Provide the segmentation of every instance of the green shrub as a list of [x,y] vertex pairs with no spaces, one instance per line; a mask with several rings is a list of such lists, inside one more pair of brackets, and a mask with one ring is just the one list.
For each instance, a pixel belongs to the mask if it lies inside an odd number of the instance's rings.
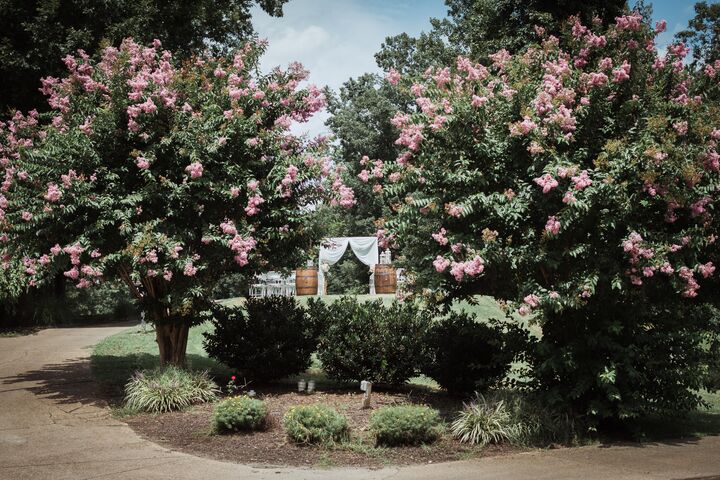
[[205,334],[204,347],[210,356],[236,370],[248,379],[263,380],[276,379],[305,371],[309,367],[312,354],[316,347],[316,331],[304,309],[298,306],[294,298],[274,296],[270,297],[249,299],[243,307],[228,307],[217,305],[212,306],[212,322],[215,327]]
[[150,371],[136,372],[125,387],[125,402],[127,407],[134,410],[156,413],[179,410],[194,404],[207,402],[215,400],[220,390],[215,383],[211,380],[206,372],[193,372],[172,366],[158,368]]
[[465,313],[452,312],[446,317],[437,320],[431,327],[427,337],[428,360],[423,369],[423,373],[437,381],[441,386],[454,393],[467,393],[484,390],[496,384],[506,376],[514,359],[529,343],[529,334],[515,324],[492,321],[488,323],[480,323],[475,316]]
[[355,381],[367,380],[377,383],[400,384],[419,373],[419,368],[425,361],[424,339],[429,323],[415,303],[393,301],[392,306],[384,307],[382,301],[360,303],[353,297],[344,297],[332,303],[311,299],[308,303],[309,313],[316,324],[324,325],[318,344],[318,356],[326,373],[332,378],[342,381]]
[[378,445],[392,446],[401,445],[416,445],[434,442],[442,433],[443,427],[437,410],[424,406],[403,405],[383,407],[372,413],[370,421],[370,429],[375,436]]
[[342,440],[347,436],[348,426],[346,417],[334,410],[324,405],[312,405],[291,407],[283,417],[283,426],[289,439],[296,443],[303,444],[330,443]]
[[216,432],[222,433],[242,431],[261,430],[265,428],[267,419],[268,411],[267,407],[263,401],[245,396],[239,396],[237,397],[229,398],[219,403],[214,409],[212,423]]

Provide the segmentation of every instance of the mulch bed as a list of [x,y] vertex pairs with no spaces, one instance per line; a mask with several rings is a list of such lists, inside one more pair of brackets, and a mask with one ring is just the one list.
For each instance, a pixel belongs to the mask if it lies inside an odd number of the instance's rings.
[[[185,411],[156,415],[142,414],[124,420],[139,434],[168,448],[211,458],[259,466],[352,466],[379,467],[395,464],[399,465],[443,462],[517,452],[513,447],[490,446],[482,449],[457,442],[448,433],[434,444],[412,447],[376,448],[368,430],[369,418],[372,411],[382,406],[404,403],[426,404],[438,409],[448,421],[462,406],[461,400],[436,392],[383,392],[373,391],[371,410],[361,410],[362,393],[347,391],[318,392],[310,395],[268,389],[258,396],[267,403],[270,414],[269,426],[266,431],[243,434],[217,435],[211,432],[212,405],[201,405]],[[291,406],[317,403],[330,405],[348,417],[352,440],[346,444],[332,447],[314,446],[298,446],[287,440],[281,425],[283,415]]]

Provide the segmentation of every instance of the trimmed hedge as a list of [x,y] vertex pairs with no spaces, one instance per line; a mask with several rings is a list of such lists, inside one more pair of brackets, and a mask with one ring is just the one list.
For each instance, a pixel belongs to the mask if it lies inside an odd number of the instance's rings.
[[486,323],[479,321],[475,316],[462,312],[452,312],[447,316],[436,320],[429,330],[427,337],[428,359],[422,370],[424,374],[436,380],[442,387],[453,393],[471,393],[475,391],[483,391],[497,384],[506,376],[514,359],[529,346],[530,338],[527,331],[514,324],[500,322],[493,320]]
[[214,430],[219,433],[225,433],[243,431],[261,430],[265,428],[267,420],[268,412],[267,407],[263,401],[245,396],[239,396],[226,399],[218,404],[214,409],[212,421]]
[[248,299],[244,307],[227,307],[220,305],[212,305],[212,316],[213,330],[205,334],[204,346],[210,356],[236,370],[246,378],[262,381],[277,379],[304,371],[310,366],[311,356],[316,347],[316,329],[304,310],[290,297],[273,296],[269,297]]
[[376,383],[401,384],[418,373],[426,358],[425,337],[430,322],[415,303],[394,301],[388,308],[380,301],[360,303],[353,297],[344,297],[330,304],[312,298],[308,303],[308,311],[315,324],[325,326],[318,341],[318,356],[328,376],[339,381],[353,382],[368,380]]
[[443,428],[438,411],[426,406],[400,405],[402,406],[389,406],[380,408],[371,415],[370,422],[370,429],[375,436],[377,444],[386,446],[413,445],[432,443],[442,435]]
[[299,444],[307,444],[330,443],[342,440],[348,435],[348,425],[346,417],[329,407],[322,405],[312,405],[308,406],[296,406],[289,409],[283,417],[283,426],[288,437],[292,441]]

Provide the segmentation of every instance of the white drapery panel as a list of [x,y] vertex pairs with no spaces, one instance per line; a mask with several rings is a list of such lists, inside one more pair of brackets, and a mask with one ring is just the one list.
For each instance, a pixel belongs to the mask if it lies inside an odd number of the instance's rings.
[[[378,241],[376,237],[336,237],[326,239],[322,242],[319,253],[318,270],[318,295],[324,295],[325,287],[325,282],[324,273],[322,269],[323,264],[333,265],[338,262],[345,252],[349,244],[353,252],[360,261],[366,265],[372,267],[377,264],[379,260]],[[369,286],[370,294],[375,295],[374,271],[370,277]]]

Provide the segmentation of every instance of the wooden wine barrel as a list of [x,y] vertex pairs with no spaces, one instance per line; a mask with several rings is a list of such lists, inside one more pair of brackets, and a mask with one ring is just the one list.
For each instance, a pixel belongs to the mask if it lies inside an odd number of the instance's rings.
[[318,274],[316,266],[310,268],[296,269],[296,278],[295,282],[296,288],[296,295],[300,296],[303,295],[317,295],[318,287]]
[[375,266],[375,290],[377,294],[394,294],[396,291],[397,283],[396,272],[395,268],[390,265],[379,264]]

